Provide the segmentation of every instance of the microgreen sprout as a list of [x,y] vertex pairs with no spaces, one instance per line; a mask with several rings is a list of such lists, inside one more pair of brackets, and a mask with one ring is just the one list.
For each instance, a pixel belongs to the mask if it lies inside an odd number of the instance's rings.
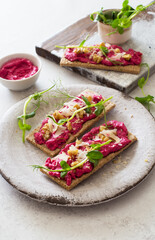
[[74,118],[77,113],[83,110],[93,108],[91,107],[95,107],[95,115],[97,116],[101,114],[104,109],[104,103],[110,100],[111,98],[112,100],[112,97],[108,97],[110,98],[103,100],[102,98],[101,101],[95,104],[88,104],[88,102],[86,103],[85,101],[86,105],[87,106],[81,107],[83,108],[78,109],[75,111],[74,112],[70,118],[68,118],[60,119],[57,123],[55,120],[53,116],[51,115],[47,115],[47,117],[51,118],[54,122],[54,123],[58,125],[62,125],[67,122],[68,122]]
[[[152,2],[146,6],[140,5],[138,5],[135,9],[129,5],[129,1],[128,0],[124,0],[122,4],[122,9],[119,11],[112,11],[111,14],[105,12],[104,14],[103,9],[102,7],[101,10],[90,14],[90,19],[93,21],[97,21],[102,22],[111,26],[116,30],[106,35],[110,35],[115,33],[118,32],[121,34],[125,31],[123,30],[129,28],[132,24],[132,19],[137,16],[140,12],[146,10],[147,8],[155,3],[155,1]],[[95,18],[94,16],[95,14]]]
[[96,45],[90,46],[84,46],[84,44],[86,41],[88,37],[88,34],[87,37],[77,46],[59,46],[57,45],[54,47],[66,49],[73,48],[84,48],[93,49],[97,48],[95,49],[100,49],[100,50],[107,60],[108,60],[115,65],[121,65],[123,64],[119,61],[114,60],[110,58],[107,56],[109,51],[108,48],[101,45],[100,46]]
[[[55,85],[53,85],[53,86],[41,92],[37,92],[29,96],[27,100],[25,102],[23,110],[23,114],[22,115],[17,117],[18,121],[18,125],[19,127],[22,131],[23,132],[22,137],[23,142],[25,142],[25,132],[30,130],[31,129],[31,125],[27,124],[26,123],[26,119],[27,119],[31,118],[35,116],[36,112],[40,106],[40,103],[43,102],[47,104],[47,102],[43,100],[43,94],[49,91],[53,88],[54,88]],[[36,106],[36,107],[31,113],[27,113],[27,108],[32,99],[36,101],[37,101]]]
[[148,106],[148,110],[150,111],[150,102],[154,103],[155,105],[154,96],[148,95],[146,96],[144,92],[144,89],[143,89],[146,84],[148,81],[150,73],[149,65],[146,63],[142,63],[141,66],[144,66],[148,68],[148,71],[146,79],[143,77],[138,80],[138,85],[142,92],[143,96],[144,97],[135,97],[136,100],[143,104]]
[[82,167],[85,162],[89,161],[93,163],[95,168],[95,166],[97,166],[99,160],[103,158],[104,157],[102,153],[99,151],[102,146],[110,144],[110,142],[113,140],[109,140],[101,144],[91,144],[92,148],[91,150],[87,152],[86,158],[82,161],[76,165],[72,167],[69,166],[66,161],[62,160],[60,163],[61,167],[62,167],[61,169],[57,169],[53,170],[45,167],[44,166],[36,165],[31,165],[31,168],[32,166],[34,170],[37,169],[43,169],[48,171],[49,172],[60,172],[62,178],[65,177],[68,172],[69,171],[73,170],[79,167]]

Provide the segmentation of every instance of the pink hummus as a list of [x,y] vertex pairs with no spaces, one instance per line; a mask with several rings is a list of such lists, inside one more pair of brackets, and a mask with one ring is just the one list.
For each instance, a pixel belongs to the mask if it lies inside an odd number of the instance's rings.
[[[70,121],[72,128],[73,129],[69,130],[68,129],[65,122],[63,125],[64,129],[63,133],[56,137],[55,136],[55,132],[50,133],[50,136],[48,140],[45,140],[44,135],[44,131],[42,131],[43,126],[47,123],[48,123],[49,118],[44,119],[43,121],[40,129],[39,132],[35,133],[34,136],[36,143],[42,145],[40,144],[45,144],[47,147],[48,148],[53,151],[57,148],[62,148],[62,147],[66,142],[72,133],[72,135],[74,135],[78,132],[79,132],[82,127],[84,123],[96,117],[95,113],[94,115],[95,108],[91,108],[91,113],[89,114],[84,114],[83,118],[79,118],[76,116],[71,120]],[[85,104],[82,99],[81,94],[80,96],[79,94],[78,99],[71,100],[76,104],[78,104],[82,107],[86,105]],[[92,98],[92,103],[97,103],[103,99],[101,95],[94,95]],[[62,111],[60,108],[59,112],[61,113]],[[64,118],[68,118],[64,115],[63,114]],[[62,109],[63,109],[66,107],[64,106]]]
[[[121,149],[127,145],[131,142],[128,138],[128,132],[126,127],[123,122],[119,122],[115,120],[111,121],[110,121],[106,124],[108,125],[108,129],[116,129],[116,135],[120,140],[118,144],[114,141],[107,145],[102,146],[99,151],[103,154],[103,157],[105,157],[111,153],[119,151]],[[82,167],[74,169],[75,170],[68,171],[67,175],[63,178],[61,178],[60,173],[61,172],[49,172],[50,175],[64,180],[68,186],[71,185],[73,179],[79,178],[80,177],[84,174],[88,173],[92,171],[94,167],[93,163],[89,162],[89,159],[88,161],[84,163]],[[100,132],[99,131],[100,127],[96,127],[91,130],[91,131],[87,133],[82,137],[82,141],[88,143],[88,145],[94,144],[97,143],[104,143],[104,141],[98,140],[94,140],[96,135]],[[60,162],[64,159],[60,159],[59,157],[53,159],[49,158],[48,157],[44,165],[48,168],[53,170],[60,169],[61,169]],[[58,156],[64,152],[64,153],[68,155],[68,151],[70,147],[70,146],[74,145],[74,147],[76,143],[75,142],[65,146],[65,148],[61,150],[60,154]],[[67,161],[70,167],[72,162],[76,161],[76,157],[74,158],[69,158]],[[85,146],[77,147],[83,151],[87,148]],[[105,126],[105,124],[102,125]]]
[[[132,49],[127,50],[129,51],[125,51],[122,47],[115,45],[111,45],[109,43],[107,47],[108,51],[107,57],[114,61],[116,61],[121,63],[121,66],[132,65],[138,65],[141,63],[142,57],[142,53],[140,52],[135,51]],[[95,48],[89,49],[89,48],[87,49],[91,51],[87,53],[76,53],[75,48],[67,48],[65,52],[65,58],[72,62],[75,61],[79,61],[85,63],[97,64],[99,63],[94,62],[92,57],[95,53],[96,54],[103,58],[103,60],[98,64],[108,65],[106,66],[119,65],[119,63],[113,63],[106,58],[102,53],[99,48]],[[130,60],[125,60],[121,55],[121,53],[128,54],[132,55]],[[114,51],[116,48],[120,50],[120,51],[118,54]]]
[[29,59],[23,58],[14,58],[3,64],[3,65],[0,69],[0,77],[1,77],[8,80],[18,80],[27,78],[33,75],[38,71],[38,67],[33,64]]

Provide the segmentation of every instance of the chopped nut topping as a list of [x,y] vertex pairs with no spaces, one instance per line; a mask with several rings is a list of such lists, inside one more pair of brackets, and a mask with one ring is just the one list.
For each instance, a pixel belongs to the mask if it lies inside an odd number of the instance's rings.
[[75,161],[71,163],[71,167],[72,167],[76,166],[79,162],[80,161]]
[[[75,166],[81,162],[81,159],[77,159],[77,160],[71,163],[71,167]],[[81,168],[84,166],[82,165],[80,166],[78,167]]]
[[84,112],[86,111],[82,110],[77,113],[77,114],[80,119],[82,119],[84,114],[86,113]]
[[100,126],[100,131],[102,131],[106,129],[106,126]]
[[60,113],[57,109],[53,114],[54,118],[57,120],[63,119],[66,118],[62,115]]
[[82,141],[77,139],[76,140],[76,146],[80,144],[81,144]]
[[77,155],[78,153],[78,149],[74,150],[68,150],[67,152],[70,157],[73,157]]
[[88,101],[91,103],[92,101],[92,96],[87,96]]
[[98,46],[102,47],[100,46],[105,47],[105,43],[103,42]]
[[116,53],[120,53],[120,49],[119,48],[115,48],[117,49],[114,49],[115,54]]
[[78,47],[74,49],[74,51],[76,54],[85,53],[86,53],[86,54],[90,52],[89,48],[85,47],[81,48],[82,47]]
[[72,129],[72,125],[70,121],[68,121],[66,125],[69,131],[73,130]]
[[74,108],[79,109],[80,109],[80,107],[77,103],[75,106],[74,104]]
[[50,136],[49,124],[47,123],[42,127],[41,132],[43,134],[43,138],[46,140],[47,140],[51,137]]
[[105,141],[105,142],[109,140],[110,139],[102,134],[99,134],[99,138],[103,141]]
[[91,151],[92,149],[92,147],[88,146],[86,146],[87,151]]
[[128,61],[133,57],[129,54],[126,54],[121,57]]
[[97,63],[100,63],[103,59],[103,58],[96,54],[94,54],[93,57],[93,61]]

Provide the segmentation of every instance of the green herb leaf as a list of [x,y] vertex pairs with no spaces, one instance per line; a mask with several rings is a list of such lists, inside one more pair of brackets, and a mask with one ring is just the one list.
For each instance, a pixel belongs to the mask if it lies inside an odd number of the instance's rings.
[[126,8],[128,5],[129,1],[128,0],[124,0],[123,5],[122,3],[123,9],[127,9]]
[[143,88],[145,84],[145,78],[143,77],[139,79],[138,82],[138,86],[141,88]]
[[95,108],[96,110],[95,111],[95,115],[98,116],[103,112],[104,108],[103,101],[101,100],[100,102],[96,104]]
[[99,47],[103,54],[108,54],[108,48],[104,47],[105,46],[101,46]]
[[[82,96],[82,98],[86,104],[86,105],[90,106],[91,104],[88,99],[84,96]],[[91,112],[91,107],[90,109],[89,107],[85,109],[86,113],[90,114]]]
[[90,106],[88,105],[92,105],[91,104],[88,99],[84,96],[81,96],[84,101],[86,104],[86,105]]
[[89,159],[90,162],[94,164],[94,166],[95,168],[98,164],[99,160],[98,159],[94,160],[96,159]]
[[100,150],[101,147],[105,145],[107,145],[113,140],[109,140],[105,142],[100,144],[100,143],[91,144],[90,146],[94,149],[92,150]]
[[67,171],[63,171],[65,172],[61,172],[60,176],[62,177],[60,178],[64,178],[67,174]]
[[18,121],[18,125],[21,130],[24,130],[24,126],[22,120],[20,118]]
[[[129,28],[131,26],[132,22],[131,20],[136,16],[142,11],[144,10],[155,3],[155,1],[152,2],[146,6],[140,5],[137,6],[136,9],[132,8],[129,4],[129,2],[128,0],[124,0],[122,5],[122,9],[118,12],[113,12],[110,14],[105,13],[107,12],[103,12],[103,8],[98,12],[96,12],[90,15],[90,19],[93,21],[97,21],[102,22],[111,26],[115,29],[117,30],[115,31],[113,31],[109,34],[106,35],[109,35],[113,34],[117,31],[121,34],[123,33],[125,28]],[[95,19],[94,16],[94,15],[96,15]]]
[[91,160],[99,160],[103,158],[103,154],[97,150],[91,150],[93,151],[89,151],[86,156]]
[[58,125],[59,124],[63,125],[66,121],[67,123],[67,118],[63,118],[65,119],[61,119],[58,121]]
[[[25,115],[25,119],[27,119],[31,118],[35,116],[35,111],[34,111],[30,113]],[[17,118],[20,119],[24,117],[24,115],[20,115],[22,116],[18,116]]]
[[66,161],[62,160],[60,163],[60,164],[63,170],[64,169],[68,171],[72,169],[71,168],[67,163]]
[[24,129],[28,131],[31,130],[31,125],[27,124],[24,124]]
[[89,107],[85,109],[86,113],[90,114],[91,112],[91,107],[90,109]]
[[94,21],[95,17],[94,19],[94,13],[93,13],[91,14],[90,15],[90,20]]
[[144,97],[135,97],[136,100],[143,104],[151,102],[155,103],[154,98],[154,96],[148,95]]
[[79,47],[83,47],[84,44],[87,40],[89,36],[88,34],[85,39],[79,44]]

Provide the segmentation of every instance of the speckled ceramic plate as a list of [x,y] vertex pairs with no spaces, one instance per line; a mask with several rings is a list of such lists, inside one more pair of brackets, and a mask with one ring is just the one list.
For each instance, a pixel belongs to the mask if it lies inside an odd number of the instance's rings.
[[[0,141],[0,157],[0,169],[3,177],[13,186],[21,192],[34,199],[56,205],[71,206],[84,206],[102,203],[113,199],[120,196],[134,187],[144,179],[149,174],[155,163],[155,150],[154,146],[155,138],[155,132],[154,119],[149,113],[141,104],[134,100],[113,89],[94,85],[89,85],[89,88],[107,97],[113,96],[113,100],[116,104],[116,108],[111,111],[107,116],[108,120],[116,119],[116,120],[124,122],[130,132],[137,136],[138,141],[131,146],[118,157],[106,165],[96,173],[80,184],[74,189],[69,192],[50,180],[39,171],[34,171],[30,165],[35,164],[42,165],[47,157],[44,153],[27,142],[24,145],[22,142],[21,133],[18,127],[16,117],[22,114],[24,99],[15,105],[6,113],[1,122]],[[32,129],[35,128],[48,112],[54,109],[55,104],[59,100],[53,99],[49,96],[45,96],[49,99],[49,105],[42,105],[34,119],[29,119],[29,123],[32,125]],[[67,88],[71,94],[76,95],[88,87],[85,85],[78,85]],[[99,126],[103,121],[98,122]]]

